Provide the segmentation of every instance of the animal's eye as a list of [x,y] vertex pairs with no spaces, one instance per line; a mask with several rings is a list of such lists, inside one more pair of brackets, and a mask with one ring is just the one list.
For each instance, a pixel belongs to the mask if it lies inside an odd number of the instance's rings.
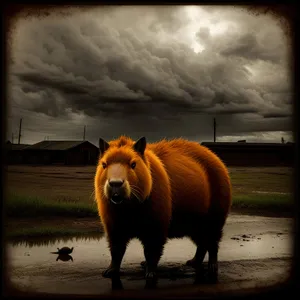
[[107,164],[103,162],[102,165],[102,166],[104,170],[107,166]]
[[131,162],[131,167],[133,170],[136,166],[136,163],[134,162],[132,164]]

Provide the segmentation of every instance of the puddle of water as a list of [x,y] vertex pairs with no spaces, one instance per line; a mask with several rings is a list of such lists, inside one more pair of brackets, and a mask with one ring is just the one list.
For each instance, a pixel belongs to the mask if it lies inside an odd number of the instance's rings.
[[[23,243],[16,245],[8,244],[8,253],[12,266],[19,267],[36,266],[55,262],[58,256],[50,253],[64,246],[75,247],[71,255],[73,260],[84,265],[89,265],[100,264],[104,266],[109,264],[110,256],[107,244],[105,237],[97,237],[99,238],[81,239],[71,239],[47,245],[30,246]],[[239,240],[229,238],[225,236],[220,244],[219,257],[219,261],[225,261],[249,259],[257,259],[292,256],[291,239],[288,234],[283,234],[278,236],[276,232],[272,233],[259,234],[252,238],[243,239],[241,236],[243,231],[239,230],[231,237],[237,237]],[[162,255],[161,263],[167,263],[174,262],[183,263],[194,255],[196,248],[194,244],[187,238],[171,240],[166,244],[163,257]],[[129,244],[123,260],[123,265],[135,263],[144,260],[142,244],[137,239],[133,239]],[[206,255],[205,261],[208,260]]]
[[[8,251],[11,280],[20,286],[32,287],[36,290],[53,292],[54,287],[61,291],[81,293],[87,290],[99,293],[99,286],[102,286],[103,290],[110,290],[110,280],[102,279],[101,272],[110,264],[110,255],[106,239],[104,235],[88,236],[76,238],[69,238],[46,240],[36,240],[8,243]],[[235,215],[230,217],[224,229],[224,233],[219,252],[219,261],[230,269],[233,261],[255,261],[273,258],[292,258],[292,220],[285,218],[271,218]],[[122,270],[127,273],[126,281],[127,287],[142,288],[144,283],[143,278],[143,273],[140,263],[144,258],[142,244],[134,238],[129,244],[122,263]],[[166,245],[159,266],[168,266],[167,275],[172,268],[179,268],[189,259],[193,257],[196,247],[188,238],[170,240]],[[50,253],[64,246],[75,247],[71,255],[72,259],[57,260],[58,255]],[[286,266],[279,265],[265,270],[265,276],[282,276],[282,272],[286,270]],[[193,270],[188,270],[180,275],[180,284],[190,282]],[[241,272],[248,276],[252,274],[254,278],[259,278],[259,264],[251,272],[248,266]],[[232,275],[231,281],[243,275],[236,273]],[[239,262],[239,268],[243,268],[243,263]],[[208,261],[208,255],[206,255],[204,262]],[[66,289],[61,285],[66,284]]]
[[[288,218],[280,218],[282,219],[254,216],[235,215],[229,217],[225,226],[223,239],[220,244],[219,259],[223,261],[250,259],[267,258],[292,255],[292,220]],[[83,263],[90,263],[94,261],[100,261],[108,263],[110,257],[106,239],[103,233],[91,236],[85,235],[83,237],[71,238],[67,237],[58,239],[19,241],[12,242],[8,244],[8,251],[10,260],[13,265],[19,265],[38,264],[50,262],[56,260],[56,255],[50,253],[64,246],[75,247],[71,256]],[[161,262],[183,262],[194,255],[196,247],[188,238],[170,240],[166,245]],[[143,249],[140,241],[134,239],[129,244],[124,257],[124,264],[143,260]],[[242,235],[250,236],[243,240]]]

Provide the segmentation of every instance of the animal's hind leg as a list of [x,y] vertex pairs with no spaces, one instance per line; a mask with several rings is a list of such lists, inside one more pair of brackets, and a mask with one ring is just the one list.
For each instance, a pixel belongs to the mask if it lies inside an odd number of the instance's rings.
[[202,264],[206,254],[207,250],[207,248],[205,244],[203,243],[199,243],[197,246],[196,252],[193,258],[187,261],[186,264],[186,265],[190,266],[195,267]]
[[197,245],[197,249],[194,258],[188,261],[187,262],[186,264],[194,267],[195,268],[196,276],[196,283],[201,282],[203,281],[204,277],[203,261],[205,257],[208,248],[207,247],[207,243],[205,237],[201,234],[196,238],[192,238],[192,239],[195,243]]
[[219,244],[222,237],[223,231],[222,229],[223,227],[224,222],[214,222],[214,225],[211,232],[210,237],[208,241],[208,252],[209,256],[208,261],[208,280],[210,283],[214,283],[218,281],[218,256]]
[[194,222],[193,223],[190,229],[192,233],[190,237],[196,245],[197,247],[194,257],[186,262],[186,265],[192,266],[196,268],[198,267],[200,268],[201,267],[207,251],[208,250],[207,245],[207,233],[205,232],[204,231],[207,226],[205,226],[207,221],[205,217],[201,217],[201,221],[198,220]]
[[209,243],[208,250],[209,255],[208,266],[208,281],[211,283],[216,283],[218,280],[218,252],[219,242],[217,241],[212,241]]

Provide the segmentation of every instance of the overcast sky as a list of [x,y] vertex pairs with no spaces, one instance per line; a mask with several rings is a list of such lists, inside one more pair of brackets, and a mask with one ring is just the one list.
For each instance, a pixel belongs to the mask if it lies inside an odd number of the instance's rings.
[[136,138],[146,136],[150,142],[162,138],[183,137],[201,142],[213,140],[213,117],[217,119],[217,141],[236,141],[240,139],[256,142],[280,142],[282,136],[288,141],[292,141],[292,95],[291,76],[288,66],[290,51],[287,40],[278,20],[268,15],[256,16],[241,8],[214,6],[203,6],[143,7],[129,6],[125,7],[95,8],[89,11],[74,10],[70,15],[56,16],[52,14],[45,18],[19,19],[12,37],[8,90],[8,139],[13,133],[16,143],[20,118],[23,118],[21,143],[36,143],[46,138],[54,140],[68,139],[77,140],[83,138],[84,125],[86,125],[86,139],[96,144],[100,136],[108,140],[123,134]]

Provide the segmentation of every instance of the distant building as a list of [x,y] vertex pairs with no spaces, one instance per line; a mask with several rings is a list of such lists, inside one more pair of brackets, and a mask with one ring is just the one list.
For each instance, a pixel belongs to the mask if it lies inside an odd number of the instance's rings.
[[215,153],[229,166],[294,166],[295,147],[294,143],[288,143],[284,144],[280,143],[265,143],[225,142],[204,142],[200,144],[205,146],[211,150]]
[[23,152],[22,150],[31,145],[27,144],[13,144],[9,141],[7,141],[5,147],[6,145],[6,154],[7,164],[21,164],[23,161]]
[[98,147],[87,141],[51,141],[47,140],[32,145],[28,145],[21,149],[21,153],[22,161],[19,163],[28,164],[39,164],[48,165],[52,164],[73,165],[91,165],[96,164],[98,156]]

